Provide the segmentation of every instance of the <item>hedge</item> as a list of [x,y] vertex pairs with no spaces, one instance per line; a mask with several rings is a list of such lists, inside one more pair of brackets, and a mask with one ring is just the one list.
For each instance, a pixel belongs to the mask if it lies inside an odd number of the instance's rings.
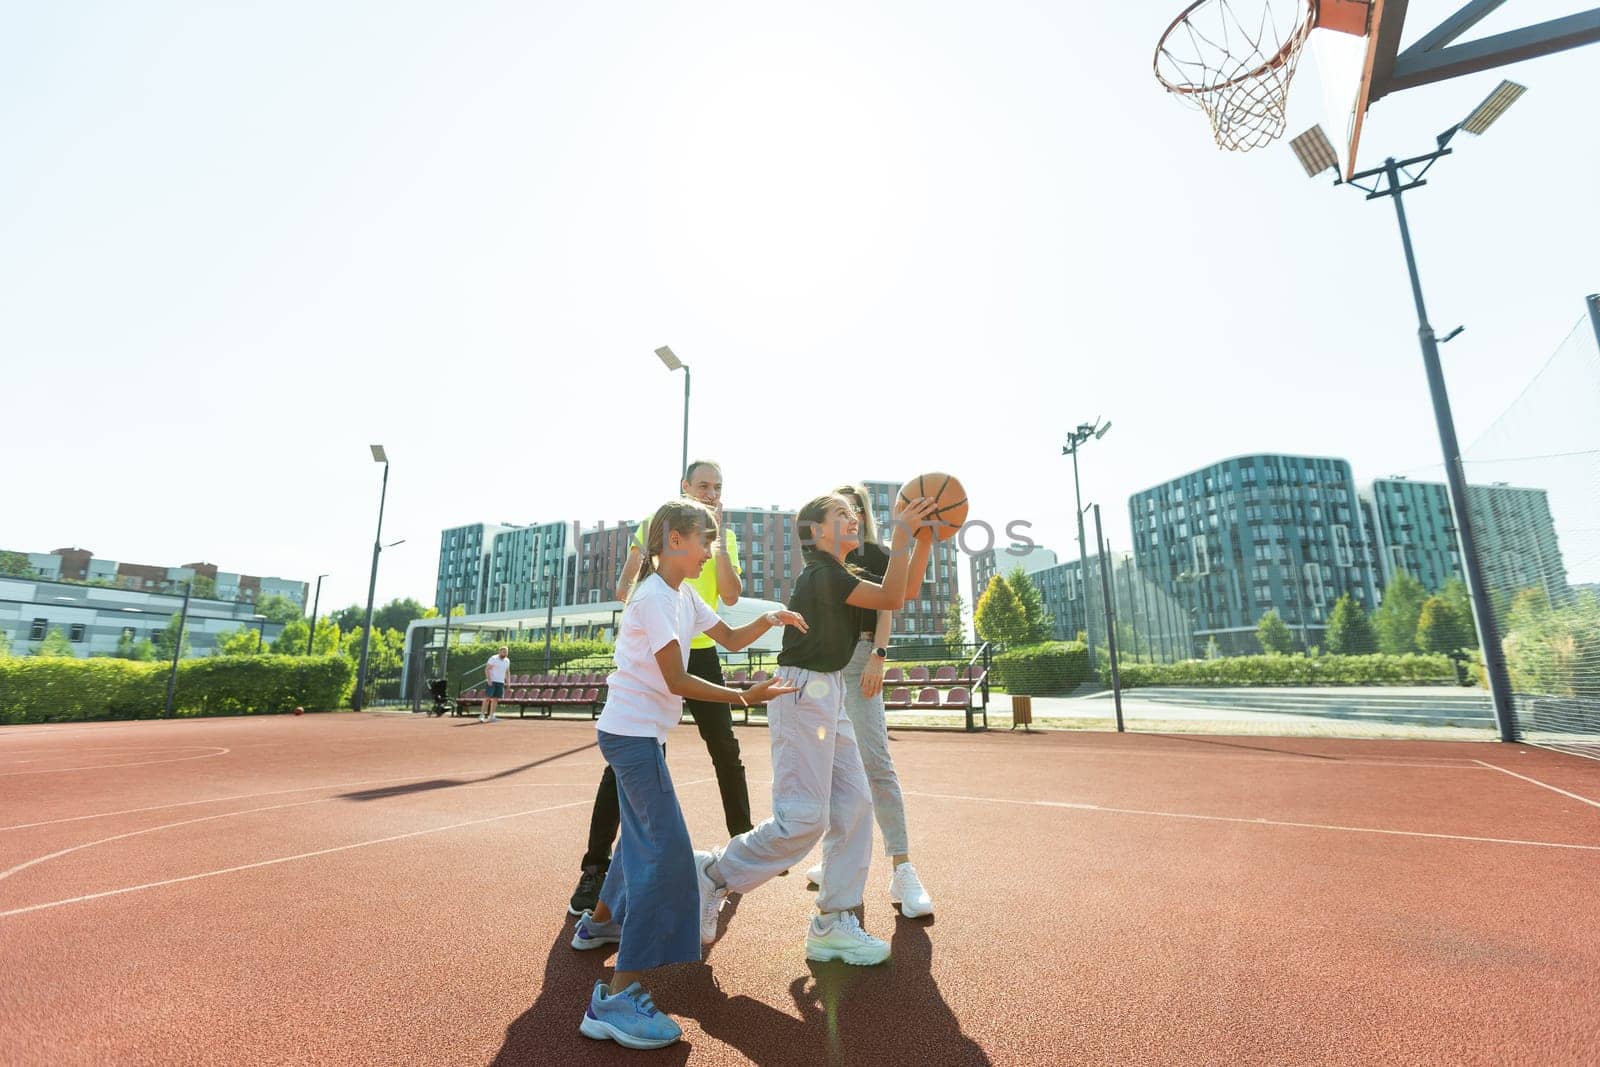
[[[1120,663],[1120,680],[1123,688],[1175,685],[1192,686],[1258,686],[1456,684],[1458,672],[1449,657],[1443,654],[1369,655],[1348,656],[1324,655],[1309,657],[1283,654],[1217,658],[1208,660],[1188,660],[1170,664]],[[1109,685],[1109,665],[1102,672],[1102,680]]]
[[[162,716],[170,664],[106,659],[30,658],[0,658],[0,722],[8,723],[147,718]],[[354,666],[342,656],[304,657],[260,656],[191,658],[180,662],[174,697],[175,715],[224,715],[288,711],[296,705],[315,710],[335,709],[345,702],[353,686]]]
[[[464,688],[483,680],[483,667],[503,643],[507,647],[512,675],[533,675],[544,673],[545,646],[542,640],[531,642],[505,642],[483,641],[459,645],[452,643],[449,668],[452,691]],[[581,640],[553,641],[550,650],[550,668],[552,672],[592,671],[602,669],[610,670],[613,663],[613,645],[605,640]]]
[[992,684],[1018,695],[1043,695],[1069,692],[1092,677],[1089,667],[1086,646],[1080,642],[1049,642],[1036,645],[1023,646],[1002,652],[993,658]]

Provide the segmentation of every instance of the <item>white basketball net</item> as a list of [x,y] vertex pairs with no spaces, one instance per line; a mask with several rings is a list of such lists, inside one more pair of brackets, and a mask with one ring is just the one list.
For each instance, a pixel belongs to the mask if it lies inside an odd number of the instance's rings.
[[1155,75],[1165,89],[1202,109],[1208,115],[1216,144],[1225,149],[1245,152],[1273,141],[1285,133],[1287,94],[1304,42],[1314,22],[1316,0],[1199,0],[1175,20],[1159,42],[1154,59]]

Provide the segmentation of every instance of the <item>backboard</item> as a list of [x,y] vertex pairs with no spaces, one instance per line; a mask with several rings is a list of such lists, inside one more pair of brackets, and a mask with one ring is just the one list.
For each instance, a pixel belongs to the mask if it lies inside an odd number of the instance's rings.
[[1318,79],[1323,125],[1337,153],[1340,174],[1347,178],[1354,172],[1366,113],[1372,102],[1371,94],[1380,33],[1387,26],[1398,39],[1397,21],[1403,22],[1405,2],[1343,0],[1337,4],[1324,0],[1306,46],[1315,69],[1304,72]]

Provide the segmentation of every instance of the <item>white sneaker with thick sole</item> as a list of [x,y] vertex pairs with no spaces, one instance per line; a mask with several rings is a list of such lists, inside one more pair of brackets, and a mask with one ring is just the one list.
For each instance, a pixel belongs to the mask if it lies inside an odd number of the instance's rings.
[[693,853],[700,898],[700,930],[702,944],[709,945],[717,939],[717,924],[720,912],[728,894],[727,888],[718,888],[706,870],[716,858],[712,853],[697,850]]
[[806,873],[808,881],[812,884],[820,886],[823,873],[823,865],[819,864],[809,869]]
[[806,959],[819,962],[842,961],[848,964],[866,966],[881,964],[890,958],[889,943],[867,933],[861,926],[854,913],[847,911],[835,913],[830,919],[820,915],[814,917],[809,926],[806,941]]
[[897,866],[890,880],[889,891],[891,903],[900,905],[902,915],[908,918],[922,917],[932,914],[933,908],[931,897],[921,882],[912,864],[908,861]]

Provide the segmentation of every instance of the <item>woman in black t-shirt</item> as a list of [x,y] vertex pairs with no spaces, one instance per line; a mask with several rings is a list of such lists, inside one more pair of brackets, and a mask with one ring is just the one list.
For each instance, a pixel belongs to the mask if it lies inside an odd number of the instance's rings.
[[[932,900],[910,861],[907,822],[903,797],[889,747],[883,693],[883,679],[893,613],[860,608],[855,609],[855,644],[852,656],[842,673],[845,710],[851,722],[871,792],[873,809],[893,871],[889,885],[889,898],[908,919],[932,914]],[[891,560],[888,552],[879,543],[866,489],[858,485],[841,485],[835,492],[852,505],[860,516],[860,545],[846,556],[845,563],[880,582]],[[807,871],[810,881],[820,887],[826,874],[825,865],[819,864]],[[908,588],[908,599],[916,592]]]
[[697,863],[701,885],[702,938],[715,939],[717,914],[728,892],[748,892],[798,863],[827,832],[823,861],[827,870],[806,939],[806,958],[817,961],[841,960],[854,964],[879,964],[889,957],[889,943],[865,933],[852,910],[862,905],[872,846],[871,795],[851,721],[844,709],[844,673],[856,649],[860,620],[855,609],[894,611],[921,585],[933,539],[925,521],[934,503],[926,498],[896,504],[894,542],[881,583],[864,577],[844,561],[860,543],[860,520],[852,503],[833,493],[806,503],[796,518],[807,564],[796,582],[788,607],[807,618],[807,633],[786,629],[775,675],[799,690],[767,704],[773,767],[772,817]]

